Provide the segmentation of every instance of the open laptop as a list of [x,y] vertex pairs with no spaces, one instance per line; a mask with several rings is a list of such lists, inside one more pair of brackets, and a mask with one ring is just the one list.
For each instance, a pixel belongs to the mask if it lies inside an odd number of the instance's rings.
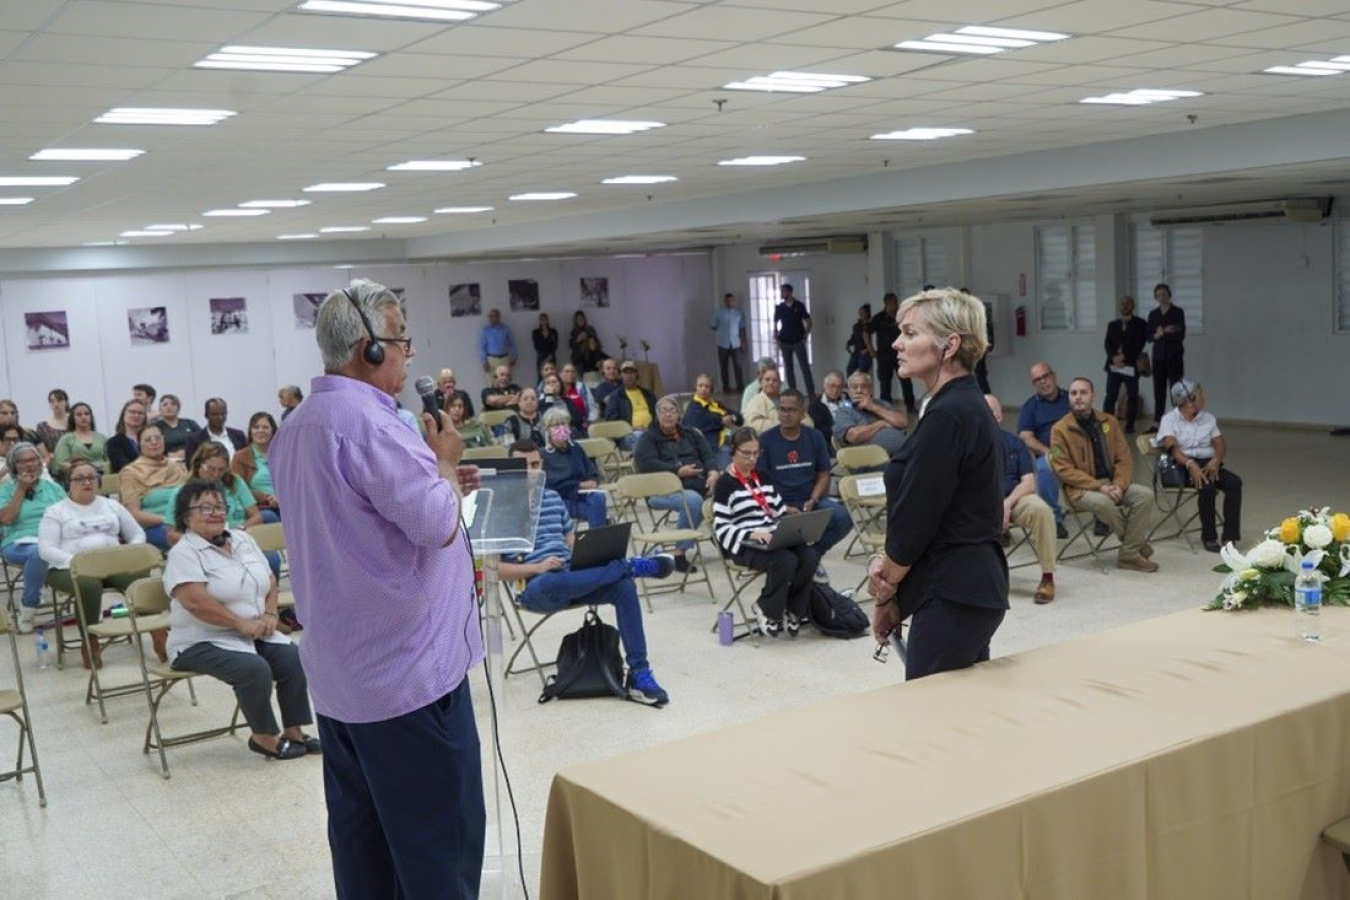
[[827,510],[815,510],[810,512],[784,516],[779,519],[771,541],[765,549],[772,550],[787,548],[803,544],[813,544],[820,539],[829,523],[831,513]]
[[599,567],[626,557],[632,525],[631,521],[577,532],[572,552],[571,568],[575,570]]

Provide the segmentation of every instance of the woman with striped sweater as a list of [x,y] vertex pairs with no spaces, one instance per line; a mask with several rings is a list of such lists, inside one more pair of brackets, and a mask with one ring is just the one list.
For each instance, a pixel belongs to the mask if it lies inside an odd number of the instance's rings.
[[718,480],[714,489],[714,534],[721,551],[736,563],[766,573],[764,588],[751,609],[757,619],[757,631],[775,638],[784,628],[794,638],[808,618],[812,580],[820,560],[819,553],[806,544],[770,551],[765,548],[785,511],[784,502],[765,473],[755,471],[759,448],[758,436],[751,427],[738,429],[731,437],[731,465]]

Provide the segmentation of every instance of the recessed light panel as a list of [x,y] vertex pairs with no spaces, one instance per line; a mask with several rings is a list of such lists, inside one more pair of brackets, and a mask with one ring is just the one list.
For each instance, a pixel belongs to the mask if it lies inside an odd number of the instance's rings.
[[77,177],[62,176],[0,176],[0,187],[56,187],[69,185],[81,180]]
[[335,182],[333,183],[320,183],[303,188],[302,192],[360,192],[376,190],[385,187],[384,183],[369,182]]
[[169,224],[154,224],[145,226],[145,230],[151,231],[182,232],[201,230],[204,226],[196,223],[171,223]]
[[322,74],[329,74],[339,72],[375,57],[375,53],[360,51],[320,50],[245,46],[227,46],[194,64],[196,68],[252,70]]
[[143,154],[144,150],[134,149],[107,149],[49,148],[38,152],[28,158],[34,161],[126,161]]
[[221,208],[207,211],[201,214],[205,217],[250,217],[266,215],[270,213],[270,210],[264,209],[255,209]]
[[371,229],[367,226],[328,226],[320,229],[320,233],[328,234],[335,233],[352,233],[369,231]]
[[665,123],[650,121],[639,121],[599,119],[595,120],[582,120],[544,129],[549,133],[605,135],[626,135],[663,127]]
[[257,200],[249,201],[239,204],[240,208],[249,209],[280,209],[301,207],[311,205],[312,201],[308,200],[294,200],[287,199],[283,200]]
[[813,93],[869,81],[869,77],[837,74],[781,71],[765,76],[756,76],[744,81],[732,82],[722,86],[726,89],[770,92]]
[[478,160],[413,160],[387,167],[387,171],[412,171],[435,172],[460,171],[482,165]]
[[223,110],[174,108],[142,108],[127,107],[111,109],[93,121],[99,124],[192,126],[210,126],[236,115],[235,111]]
[[543,201],[562,200],[574,198],[577,194],[570,192],[529,192],[510,196],[508,199],[512,201]]
[[34,198],[28,197],[0,197],[0,206],[17,206],[26,205],[32,202]]
[[1201,92],[1142,89],[1137,89],[1129,92],[1118,92],[1100,96],[1085,98],[1078,102],[1090,104],[1122,105],[1131,106],[1142,106],[1182,99],[1202,96]]
[[1283,75],[1293,75],[1315,77],[1333,75],[1350,70],[1350,56],[1339,56],[1327,61],[1311,60],[1289,66],[1277,66],[1265,69],[1264,73]]
[[372,224],[386,224],[390,225],[399,224],[415,224],[428,221],[426,217],[410,216],[392,216],[379,218],[372,220]]
[[761,155],[758,156],[750,156],[721,161],[716,165],[723,166],[773,166],[806,160],[801,156],[783,156]]
[[975,133],[971,130],[963,128],[915,127],[907,129],[872,135],[871,140],[909,140],[924,141]]
[[447,207],[435,209],[433,213],[440,214],[473,214],[495,210],[493,206],[462,206],[460,207]]
[[278,235],[276,239],[279,240],[301,240],[316,239],[319,235],[316,233],[294,233],[292,234],[286,234]]
[[307,0],[298,7],[302,11],[334,14],[443,21],[462,21],[473,18],[478,14],[498,9],[501,4],[484,0]]
[[121,233],[121,237],[133,238],[134,237],[166,237],[171,236],[174,232],[164,231],[140,230],[129,230]]
[[630,175],[603,179],[602,184],[617,185],[647,185],[674,182],[678,180],[677,176],[661,175]]
[[1070,35],[1061,33],[980,26],[967,26],[952,32],[935,33],[917,41],[905,41],[895,45],[897,49],[949,54],[988,55],[1069,39]]

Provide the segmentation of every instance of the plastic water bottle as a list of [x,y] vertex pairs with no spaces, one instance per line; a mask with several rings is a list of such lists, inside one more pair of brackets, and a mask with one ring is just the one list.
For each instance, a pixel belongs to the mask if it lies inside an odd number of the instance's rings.
[[734,642],[734,619],[732,613],[726,610],[719,612],[717,619],[717,623],[719,642],[722,646],[732,646]]
[[50,663],[50,647],[42,627],[35,630],[35,645],[37,664],[39,669],[45,669],[49,667]]
[[1319,641],[1321,637],[1320,620],[1320,611],[1322,603],[1322,585],[1311,560],[1304,560],[1301,565],[1301,570],[1296,579],[1294,588],[1297,638],[1307,641]]

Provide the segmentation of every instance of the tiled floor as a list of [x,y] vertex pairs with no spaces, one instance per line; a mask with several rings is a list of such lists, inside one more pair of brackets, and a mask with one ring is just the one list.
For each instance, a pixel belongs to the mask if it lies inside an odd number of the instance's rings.
[[[40,810],[32,781],[0,783],[0,896],[18,898],[299,898],[332,896],[319,762],[316,758],[274,764],[246,751],[242,737],[218,739],[170,751],[171,781],[160,779],[156,763],[139,752],[147,715],[144,702],[133,697],[111,701],[107,726],[83,702],[85,672],[78,668],[36,670],[30,637],[20,644],[50,803]],[[666,742],[763,715],[893,683],[902,677],[900,664],[877,665],[870,640],[841,641],[809,636],[722,648],[709,631],[715,610],[706,592],[660,597],[646,623],[655,673],[674,698],[664,711],[606,700],[536,703],[539,682],[528,677],[511,678],[498,698],[502,745],[518,803],[527,879],[535,895],[545,807],[551,777],[561,767]],[[1012,573],[1012,610],[994,641],[995,656],[1015,653],[1129,622],[1201,605],[1216,589],[1212,554],[1192,555],[1179,540],[1157,547],[1158,574],[1110,571],[1105,577],[1086,560],[1064,565],[1057,577],[1060,597],[1048,607],[1031,604],[1035,567]],[[1296,507],[1316,505],[1350,508],[1350,440],[1313,432],[1230,428],[1231,467],[1246,480],[1245,535],[1249,543]],[[179,687],[164,706],[167,727],[183,730],[215,725],[233,708],[228,688],[203,680],[196,709]],[[520,896],[513,870],[500,879],[495,820],[489,824],[490,854],[483,896]],[[553,648],[578,617],[560,615],[538,638],[541,647]],[[832,557],[827,561],[835,584],[853,586],[862,569]],[[108,653],[108,678],[132,676],[131,653],[123,648]],[[481,672],[475,676],[475,700],[486,744],[489,706]],[[0,759],[12,752],[15,729],[0,723]],[[11,685],[7,646],[0,658],[0,686]],[[714,565],[716,593],[727,592],[722,571]]]

